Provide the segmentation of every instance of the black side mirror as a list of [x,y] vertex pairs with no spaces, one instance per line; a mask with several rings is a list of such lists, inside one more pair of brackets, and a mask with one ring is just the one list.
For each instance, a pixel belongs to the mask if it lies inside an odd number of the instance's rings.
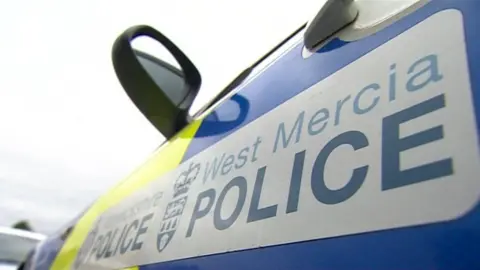
[[[196,67],[178,47],[161,33],[149,26],[141,25],[129,28],[118,37],[114,43],[112,51],[112,61],[118,79],[129,97],[148,120],[168,139],[174,135],[189,123],[189,117],[188,112],[199,90],[201,83],[201,77]],[[140,37],[148,37],[163,46],[178,64],[178,68],[143,51],[134,48],[131,42]]]

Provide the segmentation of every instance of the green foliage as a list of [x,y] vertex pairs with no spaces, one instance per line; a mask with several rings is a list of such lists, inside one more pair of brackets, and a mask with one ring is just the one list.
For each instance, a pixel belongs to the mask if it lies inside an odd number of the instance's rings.
[[17,222],[11,227],[18,229],[29,231],[33,231],[33,229],[29,222],[26,220],[21,220]]

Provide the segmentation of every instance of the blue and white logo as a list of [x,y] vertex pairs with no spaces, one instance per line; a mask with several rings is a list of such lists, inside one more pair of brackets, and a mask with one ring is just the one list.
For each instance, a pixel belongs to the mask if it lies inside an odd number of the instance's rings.
[[198,175],[200,170],[200,164],[196,164],[192,163],[187,170],[182,172],[174,183],[173,188],[174,190],[173,197],[167,205],[160,227],[160,231],[157,236],[157,248],[159,252],[162,252],[170,242],[174,235],[178,227],[181,217],[186,205],[188,197],[188,192],[192,183],[194,182]]

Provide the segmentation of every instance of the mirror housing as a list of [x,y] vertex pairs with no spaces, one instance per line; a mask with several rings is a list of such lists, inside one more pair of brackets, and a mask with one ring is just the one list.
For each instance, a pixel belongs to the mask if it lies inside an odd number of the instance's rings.
[[[189,116],[188,112],[200,88],[201,82],[201,76],[197,69],[184,53],[170,40],[152,27],[145,25],[132,26],[126,30],[115,40],[112,50],[112,61],[116,75],[122,86],[127,94],[144,116],[150,121],[152,125],[168,139],[172,137],[189,123]],[[147,71],[145,66],[140,63],[139,58],[146,59],[159,68],[165,73],[169,73],[183,79],[183,89],[180,89],[182,97],[176,102],[169,97],[168,91],[175,91],[179,89],[164,89],[153,79],[151,74]],[[181,71],[165,62],[152,56],[134,49],[131,42],[136,38],[141,36],[146,36],[158,42],[165,47],[168,51],[175,59],[181,68]]]

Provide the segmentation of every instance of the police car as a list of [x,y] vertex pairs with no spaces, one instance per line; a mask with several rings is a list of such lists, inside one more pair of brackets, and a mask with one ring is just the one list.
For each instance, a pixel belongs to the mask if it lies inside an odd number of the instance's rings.
[[[112,53],[113,67],[127,95],[154,127],[168,139],[141,167],[103,196],[67,227],[66,231],[49,237],[36,252],[36,269],[262,269],[480,269],[478,254],[480,242],[480,209],[478,202],[480,191],[480,163],[478,133],[480,77],[480,0],[404,0],[398,1],[328,0],[308,22],[241,74],[213,100],[193,116],[189,110],[200,88],[201,76],[194,64],[171,40],[150,26],[138,25],[125,30],[114,43]],[[177,66],[132,45],[139,37],[147,37],[162,45],[177,62]]]

